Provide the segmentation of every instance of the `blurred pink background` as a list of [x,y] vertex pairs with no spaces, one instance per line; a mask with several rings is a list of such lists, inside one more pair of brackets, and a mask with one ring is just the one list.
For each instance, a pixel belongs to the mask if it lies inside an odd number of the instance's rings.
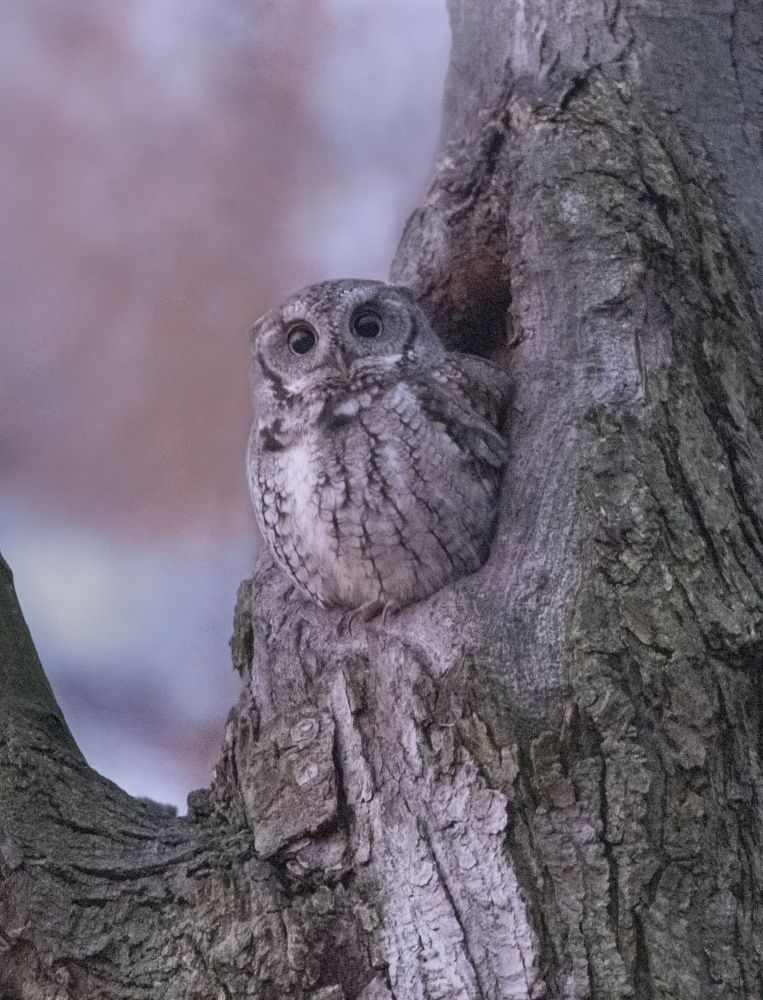
[[0,325],[0,548],[14,570],[19,596],[49,678],[79,744],[92,766],[131,792],[184,806],[188,790],[210,783],[225,719],[239,689],[227,650],[237,583],[251,571],[257,540],[242,468],[249,416],[246,331],[258,314],[304,284],[339,276],[385,277],[404,220],[426,189],[433,163],[449,40],[445,0],[112,0],[0,0]]

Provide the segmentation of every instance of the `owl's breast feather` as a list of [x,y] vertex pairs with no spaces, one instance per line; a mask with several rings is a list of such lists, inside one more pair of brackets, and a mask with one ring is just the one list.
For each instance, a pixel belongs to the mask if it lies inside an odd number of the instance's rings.
[[340,400],[334,404],[333,411],[336,416],[354,416],[359,412],[360,404],[358,400],[353,398],[349,398],[342,400]]
[[320,467],[315,435],[312,431],[277,454],[260,454],[258,477],[261,499],[259,512],[264,534],[279,560],[285,563],[294,580],[322,602],[322,595],[315,590],[319,576],[317,567],[333,558],[330,529],[320,521],[316,507],[316,488]]
[[330,396],[326,399],[315,423],[316,429],[329,436],[346,431],[364,411],[373,404],[372,395],[366,392],[359,395],[347,392]]

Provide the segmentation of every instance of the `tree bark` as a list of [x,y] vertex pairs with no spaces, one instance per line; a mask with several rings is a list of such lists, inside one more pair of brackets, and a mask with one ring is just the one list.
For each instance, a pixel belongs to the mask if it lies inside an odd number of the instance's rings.
[[763,778],[760,761],[763,702],[763,174],[761,144],[763,6],[754,0],[450,0],[454,49],[445,91],[442,148],[432,188],[406,228],[390,277],[413,288],[448,346],[492,357],[513,374],[514,402],[500,520],[486,567],[384,622],[343,629],[340,615],[307,604],[267,561],[240,587],[232,649],[245,689],[230,717],[214,786],[190,795],[187,819],[130,797],[85,766],[47,686],[7,578],[2,593],[0,777],[0,995],[10,998],[284,998],[288,1000],[518,1000],[522,998],[750,998],[763,996]]

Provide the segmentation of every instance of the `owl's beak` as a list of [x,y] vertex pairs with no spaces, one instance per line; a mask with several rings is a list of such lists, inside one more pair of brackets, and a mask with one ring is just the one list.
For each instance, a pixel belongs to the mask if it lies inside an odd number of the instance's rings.
[[335,351],[335,355],[338,372],[342,375],[347,382],[349,387],[352,359],[348,357],[343,346],[338,342]]

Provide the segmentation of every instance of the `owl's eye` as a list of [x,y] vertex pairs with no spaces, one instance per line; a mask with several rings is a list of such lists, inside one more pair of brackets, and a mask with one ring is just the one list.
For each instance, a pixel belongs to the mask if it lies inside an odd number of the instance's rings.
[[372,339],[377,337],[381,334],[383,327],[382,320],[374,311],[366,309],[359,312],[353,317],[351,325],[352,330],[355,335],[364,339]]
[[314,347],[317,342],[317,337],[312,328],[304,324],[293,327],[290,331],[287,338],[287,342],[289,347],[292,352],[298,355],[303,355],[309,352]]

